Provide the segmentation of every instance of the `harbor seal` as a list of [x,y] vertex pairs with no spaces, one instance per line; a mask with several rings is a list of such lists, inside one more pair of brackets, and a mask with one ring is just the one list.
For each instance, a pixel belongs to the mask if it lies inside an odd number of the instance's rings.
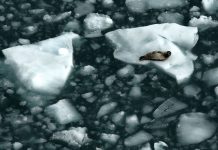
[[170,57],[171,56],[171,52],[169,51],[164,51],[166,52],[162,51],[154,51],[149,53],[148,53],[140,57],[139,56],[139,61],[148,60],[159,61],[163,61]]

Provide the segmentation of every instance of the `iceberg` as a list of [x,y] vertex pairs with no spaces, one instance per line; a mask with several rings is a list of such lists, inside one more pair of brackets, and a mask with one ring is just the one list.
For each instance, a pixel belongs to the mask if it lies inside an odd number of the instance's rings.
[[[17,78],[22,87],[27,91],[26,94],[31,93],[31,96],[27,96],[27,97],[43,95],[55,95],[59,94],[69,76],[73,67],[73,44],[79,39],[79,35],[69,32],[54,38],[49,39],[33,44],[12,47],[3,50],[3,54],[5,55],[6,59],[5,63],[11,66],[14,71]],[[22,93],[25,94],[25,92]]]
[[[195,27],[187,27],[183,26],[173,23],[165,23],[163,24],[156,24],[143,27],[134,28],[126,29],[120,29],[106,33],[106,38],[115,46],[114,57],[117,59],[130,64],[147,65],[153,65],[162,70],[168,74],[176,79],[179,84],[187,80],[192,74],[194,70],[193,62],[197,57],[189,51],[194,47],[198,40],[198,29]],[[145,54],[154,50],[163,51],[171,51],[171,56],[167,60],[158,62],[156,61],[139,61],[139,57]]]

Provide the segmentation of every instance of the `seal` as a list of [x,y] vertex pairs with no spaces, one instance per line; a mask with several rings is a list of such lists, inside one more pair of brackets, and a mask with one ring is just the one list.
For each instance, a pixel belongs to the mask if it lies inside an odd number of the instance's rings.
[[169,51],[164,51],[166,52],[162,51],[154,51],[149,53],[148,53],[140,57],[139,56],[139,61],[148,60],[159,61],[163,61],[170,57],[171,56],[171,52]]

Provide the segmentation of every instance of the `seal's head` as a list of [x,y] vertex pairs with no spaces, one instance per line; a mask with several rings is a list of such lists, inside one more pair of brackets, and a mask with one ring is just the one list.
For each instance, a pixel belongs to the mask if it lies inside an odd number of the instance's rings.
[[167,59],[170,55],[171,57],[171,52],[170,51],[166,51],[168,52],[164,53],[164,55]]

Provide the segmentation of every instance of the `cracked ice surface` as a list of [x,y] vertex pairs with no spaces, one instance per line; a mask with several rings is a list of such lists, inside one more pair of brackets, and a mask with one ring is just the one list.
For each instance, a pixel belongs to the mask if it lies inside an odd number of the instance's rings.
[[[198,29],[195,27],[187,27],[183,26],[173,23],[167,23],[163,24],[158,24],[135,28],[127,29],[120,29],[107,33],[106,36],[115,46],[114,57],[119,60],[123,61],[127,63],[143,65],[153,64],[154,65],[176,79],[178,83],[186,81],[192,74],[194,70],[193,61],[197,58],[189,51],[194,47],[198,40]],[[149,61],[139,61],[139,57],[145,54],[154,50],[163,51],[171,50],[172,55],[166,60],[161,62]]]
[[72,33],[67,33],[60,36],[42,41],[38,43],[27,45],[13,47],[3,50],[3,52],[6,57],[6,63],[12,66],[15,71],[17,77],[27,90],[29,90],[32,92],[54,95],[58,94],[64,85],[73,67],[73,52],[72,41],[80,37],[76,34]]

